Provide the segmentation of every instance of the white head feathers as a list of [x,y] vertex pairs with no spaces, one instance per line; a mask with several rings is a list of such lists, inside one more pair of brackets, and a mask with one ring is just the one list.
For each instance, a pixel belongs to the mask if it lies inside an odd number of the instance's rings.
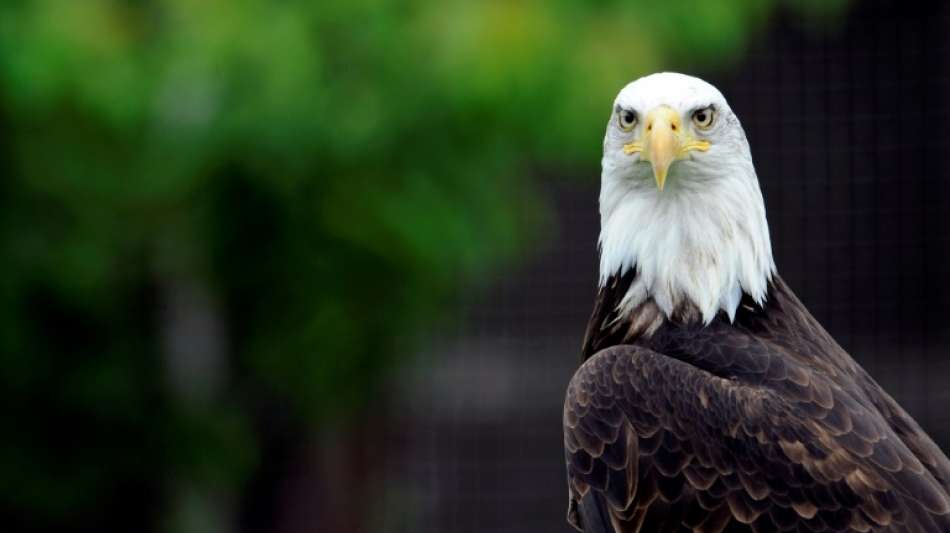
[[[672,73],[660,73],[641,78],[627,85],[617,96],[605,136],[600,199],[601,226],[600,243],[601,251],[600,280],[603,285],[610,277],[636,267],[638,275],[620,305],[628,313],[650,297],[668,317],[683,303],[695,304],[707,324],[722,309],[733,320],[743,292],[762,304],[775,269],[763,201],[744,131],[719,90],[698,78]],[[663,106],[670,108],[681,121],[672,127],[679,139],[696,141],[709,149],[684,149],[670,166],[664,188],[659,190],[646,148],[636,154],[624,149],[646,140],[650,112]],[[707,118],[695,112],[712,107],[712,123],[697,120]],[[637,119],[631,128],[631,116]]]

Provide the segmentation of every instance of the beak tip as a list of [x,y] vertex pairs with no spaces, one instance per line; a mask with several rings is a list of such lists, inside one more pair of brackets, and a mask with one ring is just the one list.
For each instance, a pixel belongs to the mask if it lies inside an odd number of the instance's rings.
[[655,173],[655,179],[658,190],[662,192],[664,188],[666,179],[666,172]]

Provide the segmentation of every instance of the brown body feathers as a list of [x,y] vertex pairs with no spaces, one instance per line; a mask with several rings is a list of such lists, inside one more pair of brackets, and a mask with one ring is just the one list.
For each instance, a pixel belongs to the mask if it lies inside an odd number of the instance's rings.
[[777,276],[773,278],[766,302],[761,307],[745,297],[732,323],[722,312],[706,326],[691,309],[679,309],[669,320],[648,300],[626,316],[617,316],[617,306],[635,274],[612,278],[601,289],[584,343],[585,362],[569,383],[563,419],[570,498],[569,520],[576,528],[589,532],[701,532],[744,531],[767,532],[950,532],[950,461],[906,412],[832,339]]

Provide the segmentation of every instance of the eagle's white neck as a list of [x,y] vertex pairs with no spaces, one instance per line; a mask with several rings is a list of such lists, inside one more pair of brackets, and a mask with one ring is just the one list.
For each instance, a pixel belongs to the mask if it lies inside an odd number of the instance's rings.
[[600,284],[604,285],[611,276],[636,268],[638,275],[620,304],[621,311],[629,312],[651,297],[668,318],[682,303],[696,305],[706,324],[722,309],[732,321],[744,291],[760,304],[764,302],[775,267],[772,255],[764,204],[748,151],[740,157],[724,158],[713,165],[684,161],[674,164],[664,190],[658,191],[646,164],[642,175],[630,175],[615,154],[605,154],[600,198],[601,228]]

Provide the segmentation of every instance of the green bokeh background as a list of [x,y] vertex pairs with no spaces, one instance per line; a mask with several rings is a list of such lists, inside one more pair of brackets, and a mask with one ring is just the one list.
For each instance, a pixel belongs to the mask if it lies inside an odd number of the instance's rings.
[[[534,192],[541,168],[596,169],[610,100],[625,82],[654,70],[690,68],[711,71],[734,63],[781,3],[763,0],[665,2],[629,1],[357,1],[37,0],[0,3],[0,383],[5,434],[0,441],[0,508],[14,524],[32,528],[122,527],[113,507],[122,505],[142,530],[203,529],[202,506],[193,512],[179,501],[180,489],[241,495],[247,481],[269,459],[261,455],[262,419],[277,410],[286,426],[300,430],[341,427],[368,404],[393,368],[415,350],[458,290],[527,256],[545,237],[546,207]],[[813,0],[786,5],[823,24],[840,15],[843,3]],[[190,358],[208,363],[208,371],[174,370]]]

